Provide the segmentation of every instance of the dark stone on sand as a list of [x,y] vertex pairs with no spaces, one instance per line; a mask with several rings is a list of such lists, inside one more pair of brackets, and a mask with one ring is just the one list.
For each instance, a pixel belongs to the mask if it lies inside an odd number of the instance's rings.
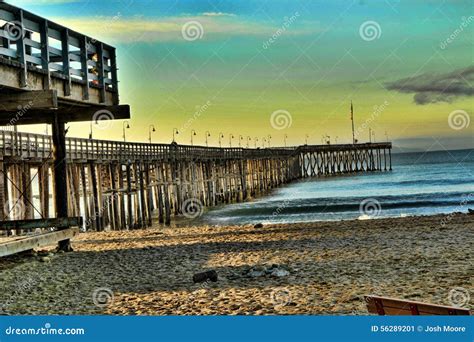
[[474,215],[474,210],[472,209],[468,209],[468,214],[470,215]]
[[263,224],[261,223],[257,223],[259,224],[255,224],[254,227],[255,228],[263,228]]
[[211,270],[209,271],[198,273],[193,275],[193,282],[196,283],[204,282],[209,280],[213,282],[217,282],[218,278],[217,272],[215,270]]

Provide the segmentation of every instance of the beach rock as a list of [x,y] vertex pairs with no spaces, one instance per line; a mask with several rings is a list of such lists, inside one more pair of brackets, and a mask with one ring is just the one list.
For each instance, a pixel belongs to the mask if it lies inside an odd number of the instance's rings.
[[470,215],[474,215],[474,210],[472,209],[468,209],[468,214]]
[[50,262],[51,260],[51,258],[47,256],[43,256],[45,257],[40,257],[39,261],[40,260],[42,262]]
[[209,280],[213,282],[217,282],[218,278],[218,275],[216,271],[215,270],[211,270],[209,271],[198,273],[193,275],[193,282],[196,283],[200,283]]
[[261,223],[257,223],[259,224],[255,224],[254,227],[255,228],[263,228],[263,224]]
[[265,275],[267,270],[266,269],[265,267],[256,267],[251,269],[250,269],[247,275],[252,278],[261,277]]
[[290,272],[284,269],[281,269],[277,268],[272,270],[271,276],[278,277],[284,277],[289,275],[290,273]]

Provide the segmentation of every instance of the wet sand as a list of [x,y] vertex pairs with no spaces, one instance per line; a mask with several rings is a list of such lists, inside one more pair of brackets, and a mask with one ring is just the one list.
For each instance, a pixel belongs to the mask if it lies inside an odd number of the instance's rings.
[[[267,225],[260,229],[250,226],[167,228],[157,227],[153,229],[118,232],[84,233],[73,240],[74,253],[50,253],[46,251],[34,256],[0,259],[0,314],[101,314],[130,315],[249,314],[253,315],[276,314],[367,314],[363,297],[368,293],[448,305],[456,304],[473,309],[468,297],[473,294],[474,256],[474,215],[451,215],[446,225],[446,216],[440,216],[278,225]],[[192,283],[193,273],[216,269],[219,278],[217,282]],[[461,295],[452,296],[453,291],[461,291]]]

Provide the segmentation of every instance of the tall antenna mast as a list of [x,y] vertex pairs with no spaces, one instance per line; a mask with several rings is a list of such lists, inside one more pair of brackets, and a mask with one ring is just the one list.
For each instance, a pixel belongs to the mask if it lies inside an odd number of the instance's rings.
[[353,108],[352,99],[351,101],[351,116],[352,126],[352,130],[353,144],[357,143],[356,142],[355,136],[354,123],[354,117]]

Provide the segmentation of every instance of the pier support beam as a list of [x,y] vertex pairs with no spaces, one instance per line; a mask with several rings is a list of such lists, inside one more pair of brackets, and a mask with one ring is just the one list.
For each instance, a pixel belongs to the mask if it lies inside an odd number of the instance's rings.
[[[60,121],[56,114],[52,126],[52,135],[53,149],[52,153],[53,157],[54,192],[56,218],[67,218],[68,216],[67,180],[66,155],[65,123]],[[58,249],[67,252],[72,250],[70,243],[70,239],[66,239],[58,242]]]

